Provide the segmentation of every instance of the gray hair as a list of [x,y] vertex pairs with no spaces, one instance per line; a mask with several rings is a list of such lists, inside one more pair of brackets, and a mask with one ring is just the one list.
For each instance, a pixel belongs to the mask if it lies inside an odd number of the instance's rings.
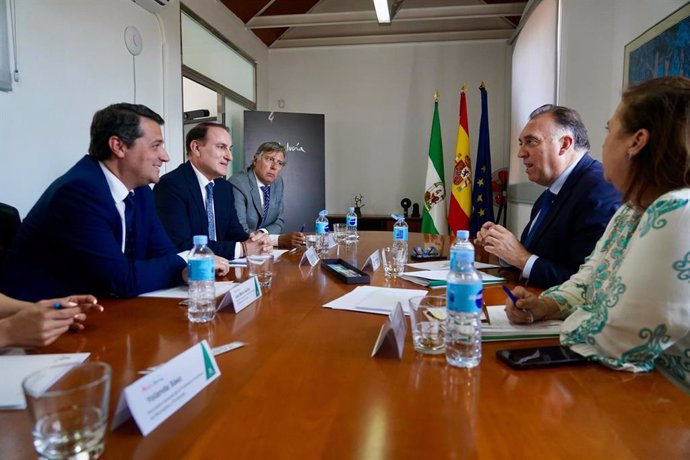
[[277,142],[273,141],[268,141],[270,142],[265,142],[260,145],[254,155],[254,160],[257,160],[263,153],[276,151],[277,152],[281,152],[284,154],[284,158],[287,160],[286,150],[284,146]]
[[529,120],[543,114],[551,114],[557,125],[571,133],[574,139],[574,144],[576,149],[589,151],[590,147],[587,130],[583,123],[581,118],[577,111],[567,107],[550,104],[545,104],[533,111],[529,116]]

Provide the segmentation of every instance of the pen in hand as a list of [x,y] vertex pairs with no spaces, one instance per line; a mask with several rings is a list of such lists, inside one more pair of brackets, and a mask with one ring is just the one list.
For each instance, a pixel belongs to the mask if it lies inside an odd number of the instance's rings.
[[517,308],[517,303],[518,299],[515,296],[510,290],[507,286],[503,285],[502,288],[506,294],[510,299]]

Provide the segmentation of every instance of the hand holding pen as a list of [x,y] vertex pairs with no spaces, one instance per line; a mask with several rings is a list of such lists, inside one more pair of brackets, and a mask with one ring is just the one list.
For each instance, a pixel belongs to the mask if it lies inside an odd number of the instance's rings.
[[510,299],[506,303],[505,310],[509,320],[514,323],[523,324],[531,324],[536,321],[540,321],[550,319],[561,319],[562,315],[558,306],[554,300],[549,298],[541,298],[536,296],[521,286],[517,286],[511,291],[505,286],[502,287]]

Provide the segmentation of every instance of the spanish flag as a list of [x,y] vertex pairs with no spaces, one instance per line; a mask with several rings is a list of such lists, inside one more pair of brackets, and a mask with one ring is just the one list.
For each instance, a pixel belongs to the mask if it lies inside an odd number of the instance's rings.
[[453,173],[448,221],[452,234],[455,234],[459,230],[469,230],[469,223],[472,206],[472,184],[471,171],[470,148],[466,101],[466,86],[463,85],[460,96],[459,122],[455,152],[455,165]]

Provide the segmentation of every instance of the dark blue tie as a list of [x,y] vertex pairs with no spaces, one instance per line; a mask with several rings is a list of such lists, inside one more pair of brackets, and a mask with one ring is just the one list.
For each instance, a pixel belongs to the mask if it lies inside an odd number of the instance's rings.
[[134,258],[135,254],[136,244],[135,246],[136,236],[135,216],[134,207],[134,193],[130,191],[126,198],[123,200],[125,204],[125,249],[124,254],[129,258]]
[[543,194],[543,199],[541,204],[541,208],[539,213],[530,229],[524,244],[525,247],[529,247],[532,240],[538,229],[548,212],[550,208],[555,200],[556,194],[552,193],[548,188]]
[[214,197],[213,192],[214,182],[212,181],[206,185],[207,196],[206,197],[206,208],[208,224],[208,237],[210,241],[216,241],[216,228],[214,208]]
[[260,187],[262,191],[264,200],[263,207],[262,223],[265,222],[269,206],[270,200],[270,186],[266,185]]

